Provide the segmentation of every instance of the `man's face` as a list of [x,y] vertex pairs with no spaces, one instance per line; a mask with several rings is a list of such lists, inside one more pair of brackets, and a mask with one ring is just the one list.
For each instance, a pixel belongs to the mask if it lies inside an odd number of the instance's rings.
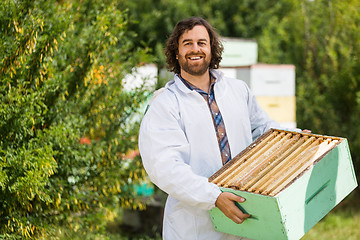
[[196,25],[193,29],[186,31],[180,36],[179,40],[178,57],[177,57],[181,70],[181,74],[184,78],[188,74],[195,76],[200,76],[207,72],[210,64],[211,58],[211,51],[210,40],[209,35],[205,27],[201,25]]

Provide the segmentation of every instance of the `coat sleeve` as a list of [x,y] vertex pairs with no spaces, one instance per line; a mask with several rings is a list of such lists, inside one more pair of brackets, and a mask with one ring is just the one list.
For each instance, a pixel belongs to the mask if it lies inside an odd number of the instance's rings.
[[279,124],[275,121],[271,119],[268,115],[260,106],[257,101],[255,96],[247,86],[246,87],[248,94],[248,109],[250,118],[252,134],[253,140],[255,140],[264,133],[271,128],[277,128],[277,129],[281,128]]
[[176,97],[172,95],[168,90],[157,97],[142,120],[139,136],[139,149],[144,167],[152,182],[165,192],[171,196],[186,204],[206,210],[213,208],[216,200],[221,192],[218,186],[212,183],[209,183],[207,178],[194,173],[189,163],[190,157],[190,146],[187,140],[186,135],[182,126]]

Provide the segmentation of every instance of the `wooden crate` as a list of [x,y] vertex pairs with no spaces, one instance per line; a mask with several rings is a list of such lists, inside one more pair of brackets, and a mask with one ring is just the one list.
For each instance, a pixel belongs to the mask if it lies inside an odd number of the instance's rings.
[[343,138],[333,137],[271,129],[214,174],[208,180],[221,187],[221,191],[230,191],[247,199],[244,203],[238,203],[238,207],[252,216],[239,225],[227,218],[217,207],[209,211],[215,228],[218,231],[254,239],[299,239],[319,221],[357,186],[356,179],[352,163],[347,140]]

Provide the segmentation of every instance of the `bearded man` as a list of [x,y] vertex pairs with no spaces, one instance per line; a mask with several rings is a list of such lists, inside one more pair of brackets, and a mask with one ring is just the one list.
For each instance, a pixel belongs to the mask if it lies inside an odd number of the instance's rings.
[[216,206],[228,217],[236,223],[240,224],[251,215],[242,212],[234,203],[239,202],[245,202],[243,198],[228,192],[221,192],[218,186],[208,182],[208,178],[253,141],[269,129],[279,127],[259,106],[256,99],[247,86],[244,81],[226,77],[218,70],[223,48],[218,35],[207,21],[198,17],[192,17],[178,22],[166,45],[165,53],[169,70],[175,73],[174,79],[168,82],[163,90],[152,102],[141,123],[139,139],[139,148],[144,166],[152,182],[168,194],[164,215],[163,230],[163,238],[171,240],[180,239],[202,239],[206,240],[227,239],[241,239],[241,238],[215,231],[210,218],[209,210]]

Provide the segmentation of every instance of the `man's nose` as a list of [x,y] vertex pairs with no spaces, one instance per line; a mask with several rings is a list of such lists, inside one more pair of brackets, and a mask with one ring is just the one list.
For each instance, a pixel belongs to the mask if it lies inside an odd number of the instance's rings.
[[196,43],[194,43],[193,46],[192,50],[198,52],[196,51],[200,51],[200,48],[198,44]]

